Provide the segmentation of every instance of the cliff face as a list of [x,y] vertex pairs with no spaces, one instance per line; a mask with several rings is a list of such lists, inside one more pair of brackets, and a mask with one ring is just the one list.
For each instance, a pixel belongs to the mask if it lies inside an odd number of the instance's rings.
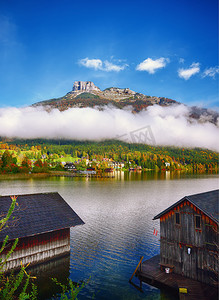
[[90,81],[75,81],[73,85],[73,87],[72,91],[67,94],[69,97],[74,98],[78,97],[80,94],[85,93],[89,93],[98,96],[103,99],[111,100],[116,101],[120,101],[136,95],[137,93],[133,91],[132,91],[128,88],[123,88],[125,89],[113,87],[109,88],[108,88],[102,91],[92,82]]
[[96,86],[95,86],[93,82],[89,81],[75,81],[73,86],[72,93],[73,95],[74,93],[78,95],[79,94],[85,92],[92,93],[93,91],[97,91],[101,92],[101,90]]
[[75,81],[73,85],[73,87],[72,91],[67,94],[71,99],[78,97],[80,94],[85,93],[89,93],[97,96],[101,98],[102,99],[119,102],[119,101],[127,99],[131,97],[139,98],[146,97],[142,94],[140,94],[133,91],[128,88],[120,88],[114,87],[108,88],[102,91],[96,86],[95,86],[93,82],[89,81]]
[[77,94],[85,92],[89,93],[98,92],[104,95],[116,94],[119,95],[129,96],[129,97],[134,95],[137,94],[137,93],[133,91],[128,88],[120,88],[114,87],[108,88],[103,91],[102,91],[96,86],[95,86],[93,82],[89,81],[75,81],[73,85],[73,88],[71,93],[74,94],[74,93]]

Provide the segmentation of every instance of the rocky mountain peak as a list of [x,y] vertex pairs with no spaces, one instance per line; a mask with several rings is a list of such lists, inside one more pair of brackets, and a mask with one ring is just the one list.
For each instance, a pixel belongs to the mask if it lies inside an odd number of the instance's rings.
[[104,90],[104,92],[108,92],[120,94],[134,95],[137,93],[133,91],[128,88],[122,88],[114,87],[110,87],[112,88],[108,88]]
[[102,107],[109,104],[121,108],[128,107],[132,106],[134,112],[138,112],[150,106],[155,104],[165,106],[178,103],[174,100],[162,97],[150,96],[145,95],[134,91],[128,88],[111,87],[107,88],[102,91],[91,81],[75,81],[73,85],[73,89],[64,96],[59,98],[52,99],[34,104],[35,105],[48,105],[51,107],[60,109],[61,111],[72,107],[96,107],[94,106]]
[[93,82],[89,81],[75,81],[73,87],[72,92],[79,93],[87,92],[88,93],[92,93],[94,91],[102,91],[96,86],[95,86]]

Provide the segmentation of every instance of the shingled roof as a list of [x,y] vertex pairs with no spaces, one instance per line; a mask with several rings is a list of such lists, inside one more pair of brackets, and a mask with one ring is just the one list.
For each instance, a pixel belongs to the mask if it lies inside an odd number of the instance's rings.
[[[10,240],[18,238],[26,237],[71,227],[84,224],[82,220],[57,192],[53,193],[42,193],[34,194],[18,195],[17,200],[18,205],[15,209],[10,219],[6,228],[0,232],[0,242],[4,240],[6,235],[8,235]],[[0,215],[2,216],[6,215],[10,206],[12,201],[10,196],[0,196]]]
[[215,222],[219,223],[219,189],[215,190],[214,190],[202,193],[186,196],[181,199],[154,217],[153,220],[160,218],[163,214],[165,214],[171,210],[185,200],[189,201]]

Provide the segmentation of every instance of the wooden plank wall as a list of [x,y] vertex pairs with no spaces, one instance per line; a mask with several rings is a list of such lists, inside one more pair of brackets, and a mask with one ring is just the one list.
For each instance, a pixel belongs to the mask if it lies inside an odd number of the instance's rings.
[[[34,264],[42,262],[50,259],[56,256],[59,256],[70,251],[70,229],[64,229],[48,233],[36,235],[31,237],[24,238],[20,238],[18,244],[16,248],[8,260],[3,270],[7,270],[14,269],[20,267],[21,260],[24,266],[29,263]],[[7,252],[10,248],[11,242],[10,242],[4,252],[1,256],[4,262]]]
[[[161,263],[174,265],[174,272],[181,275],[210,284],[214,284],[218,270],[218,250],[214,243],[218,243],[218,226],[214,222],[195,207],[188,201],[185,201],[177,207],[160,218],[160,251]],[[201,228],[197,229],[195,225],[195,216],[200,216],[201,220]],[[176,224],[175,219],[175,214],[177,211],[180,215],[180,225]],[[188,254],[188,248],[192,249],[190,250],[190,254]]]

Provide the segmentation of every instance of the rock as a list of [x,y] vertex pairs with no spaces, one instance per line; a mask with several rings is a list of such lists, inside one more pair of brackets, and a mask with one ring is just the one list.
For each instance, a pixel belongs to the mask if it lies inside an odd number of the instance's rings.
[[111,100],[119,101],[136,95],[136,92],[133,91],[128,88],[120,88],[114,87],[108,88],[103,91],[102,91],[96,86],[95,86],[93,82],[89,81],[75,81],[73,85],[73,87],[72,91],[67,94],[74,98],[82,93],[91,93],[99,96],[100,97]]
[[124,93],[131,95],[135,95],[137,93],[133,91],[128,88],[125,88],[124,91]]
[[111,88],[107,88],[109,89],[104,90],[104,92],[109,92],[113,93],[124,94],[134,95],[137,93],[133,91],[128,88],[123,88],[125,89],[121,88],[113,87]]
[[95,91],[102,91],[96,86],[95,86],[93,82],[89,81],[75,81],[73,87],[72,92],[77,92],[75,93],[82,92],[87,92],[89,93]]

